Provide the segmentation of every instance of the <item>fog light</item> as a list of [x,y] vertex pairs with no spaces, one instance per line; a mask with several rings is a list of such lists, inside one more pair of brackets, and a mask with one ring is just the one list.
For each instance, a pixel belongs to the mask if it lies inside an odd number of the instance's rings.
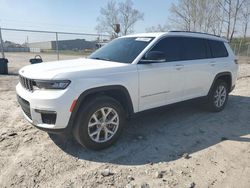
[[56,116],[58,115],[54,114],[51,114],[41,113],[42,121],[44,124],[55,124],[56,120]]
[[54,124],[56,123],[56,119],[57,115],[55,111],[50,111],[35,109],[36,112],[41,114],[41,118],[43,123],[46,124]]

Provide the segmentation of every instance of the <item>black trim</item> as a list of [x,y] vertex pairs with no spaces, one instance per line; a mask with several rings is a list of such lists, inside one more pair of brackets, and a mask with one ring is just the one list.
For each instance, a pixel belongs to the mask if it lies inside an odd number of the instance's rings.
[[221,41],[223,38],[221,36],[213,34],[211,34],[203,32],[190,31],[184,30],[185,31],[177,30],[173,30],[168,32],[177,33],[182,33],[180,32],[186,33],[201,34],[208,35],[209,36],[213,36],[218,37]]
[[208,93],[208,96],[211,92],[215,83],[219,77],[224,76],[230,76],[231,80],[231,84],[229,92],[230,91],[232,91],[232,86],[233,88],[232,83],[232,74],[229,72],[220,72],[222,73],[218,73],[215,77]]
[[102,92],[106,92],[114,90],[121,91],[125,94],[126,99],[126,103],[125,110],[127,110],[127,116],[130,117],[134,114],[133,104],[129,93],[127,89],[123,86],[119,85],[112,85],[108,86],[103,86],[89,89],[85,91],[78,97],[77,102],[70,117],[69,122],[67,126],[67,129],[71,131],[73,129],[74,123],[75,118],[76,120],[77,113],[84,100],[85,100],[87,96],[91,95],[102,94]]
[[230,90],[231,93],[235,88],[235,85],[233,85]]
[[26,115],[29,119],[32,119],[30,109],[30,103],[18,95],[17,96],[17,100],[20,105],[20,106],[22,110]]

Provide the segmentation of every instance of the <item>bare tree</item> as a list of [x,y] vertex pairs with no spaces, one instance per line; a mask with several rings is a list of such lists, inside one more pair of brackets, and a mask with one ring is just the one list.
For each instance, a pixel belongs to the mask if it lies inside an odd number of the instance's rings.
[[173,3],[170,9],[172,19],[171,17],[170,19],[176,26],[179,29],[190,31],[194,31],[211,32],[215,34],[219,33],[218,25],[219,25],[218,13],[219,11],[218,4],[218,0],[178,0],[177,4]]
[[131,0],[127,0],[124,2],[120,2],[118,6],[114,0],[110,0],[105,7],[102,7],[100,11],[100,16],[97,18],[98,24],[95,29],[99,32],[106,32],[112,36],[116,33],[115,32],[116,24],[120,24],[121,28],[121,31],[122,35],[125,35],[133,32],[133,28],[136,22],[140,20],[143,20],[144,14],[137,10],[138,9],[133,8],[133,4]]
[[183,30],[191,31],[192,29],[191,24],[192,26],[192,20],[191,1],[193,0],[179,0],[177,4],[177,5],[173,3],[171,7],[170,11],[172,14],[172,18],[170,18],[171,21],[176,24],[177,28],[179,28]]
[[197,20],[198,24],[196,28],[199,32],[200,31],[208,33],[212,33],[217,35],[221,35],[219,28],[220,22],[221,13],[219,8],[218,5],[218,0],[201,0],[197,2],[197,13],[198,11]]
[[170,10],[171,12],[171,17],[170,19],[175,26],[179,29],[191,31],[198,31],[216,34],[221,36],[224,32],[229,41],[231,41],[235,34],[237,29],[239,29],[240,19],[241,18],[241,22],[244,26],[244,36],[246,36],[248,25],[250,18],[250,7],[249,0],[178,0],[177,3],[173,3]]
[[236,0],[236,3],[234,9],[234,10],[233,25],[231,34],[229,40],[230,41],[231,41],[233,37],[235,32],[236,24],[239,12],[240,8],[241,10],[242,4],[243,4],[245,0]]
[[142,13],[138,10],[134,8],[133,7],[133,2],[130,0],[126,0],[123,4],[123,2],[119,4],[120,19],[121,29],[123,35],[126,35],[133,32],[133,28],[136,22],[140,20],[143,20],[144,14]]
[[221,8],[222,8],[225,13],[224,23],[226,23],[226,36],[229,41],[231,41],[236,31],[236,27],[239,20],[239,13],[241,12],[242,6],[246,0],[221,0],[220,3]]
[[113,35],[115,28],[115,23],[116,25],[119,21],[118,13],[119,13],[117,4],[116,3],[114,0],[110,0],[105,7],[101,7],[100,12],[100,16],[97,18],[98,24],[96,27],[96,29],[99,33],[103,32],[107,32],[108,34]]
[[117,5],[115,1],[112,0],[107,3],[106,7],[101,7],[100,14],[101,14],[97,19],[97,20],[99,23],[96,28],[98,32],[106,32],[112,35],[114,33],[115,25],[116,24],[118,23],[118,10]]
[[243,35],[244,39],[246,39],[247,31],[248,31],[248,27],[250,20],[250,0],[246,0],[242,7],[241,16],[241,20],[243,28]]
[[158,24],[157,26],[153,26],[146,28],[146,32],[164,32],[168,31],[170,27],[168,25],[164,25]]

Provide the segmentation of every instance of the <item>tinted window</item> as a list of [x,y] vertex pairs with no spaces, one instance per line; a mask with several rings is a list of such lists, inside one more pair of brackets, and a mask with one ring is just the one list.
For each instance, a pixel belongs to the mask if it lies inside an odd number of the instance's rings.
[[223,42],[219,41],[212,40],[208,40],[208,43],[210,47],[212,55],[213,58],[226,57],[228,56],[228,53],[225,46]]
[[207,51],[206,44],[204,39],[198,38],[184,37],[182,38],[181,39],[181,52],[182,60],[188,60],[203,59],[207,58]]
[[133,61],[146,46],[151,42],[153,38],[135,37],[131,37],[127,38],[120,38],[116,39],[109,43],[105,45],[101,48],[89,56],[90,59],[98,59],[102,60],[119,62],[124,63],[132,63]]
[[170,62],[171,61],[179,61],[188,60],[203,59],[207,58],[208,51],[205,39],[186,37],[168,37],[164,39],[163,39],[156,44],[151,50],[152,51],[159,51],[164,52],[166,57],[166,61]]
[[168,37],[159,41],[151,50],[152,51],[160,51],[164,53],[166,58],[166,61],[177,61],[181,60],[180,51],[181,44],[180,43],[180,38],[174,37]]

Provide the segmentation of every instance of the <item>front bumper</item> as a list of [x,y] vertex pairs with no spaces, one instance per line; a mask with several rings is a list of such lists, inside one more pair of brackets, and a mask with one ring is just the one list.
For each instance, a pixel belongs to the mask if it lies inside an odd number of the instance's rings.
[[24,115],[27,120],[32,124],[38,128],[44,130],[48,132],[59,133],[64,132],[67,128],[71,114],[70,109],[72,102],[75,98],[74,94],[74,90],[69,88],[62,90],[38,90],[31,92],[22,87],[20,83],[16,86],[17,98],[19,103],[22,109]]

